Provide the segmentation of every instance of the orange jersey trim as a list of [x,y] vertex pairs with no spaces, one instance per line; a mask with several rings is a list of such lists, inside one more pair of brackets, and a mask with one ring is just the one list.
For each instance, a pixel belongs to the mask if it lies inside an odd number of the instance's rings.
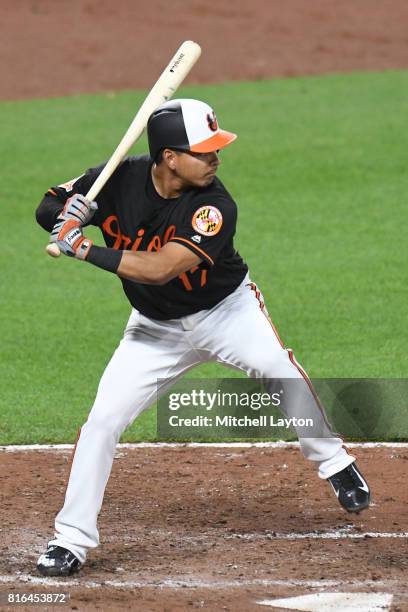
[[48,193],[50,193],[55,196],[57,196],[57,194],[54,190],[50,188],[49,190],[48,188]]
[[194,243],[184,238],[173,236],[170,241],[180,241],[185,243],[191,246],[192,247],[206,258],[211,264],[212,265],[214,265],[214,262],[212,258]]

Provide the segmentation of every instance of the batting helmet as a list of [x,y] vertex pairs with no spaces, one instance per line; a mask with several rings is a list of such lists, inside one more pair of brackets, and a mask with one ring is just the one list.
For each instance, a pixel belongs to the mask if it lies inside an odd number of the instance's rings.
[[219,128],[214,110],[204,102],[192,99],[176,99],[165,103],[160,106],[150,115],[147,125],[147,133],[151,159],[156,159],[159,152],[165,148],[202,153],[212,152],[223,148],[236,139],[237,135]]

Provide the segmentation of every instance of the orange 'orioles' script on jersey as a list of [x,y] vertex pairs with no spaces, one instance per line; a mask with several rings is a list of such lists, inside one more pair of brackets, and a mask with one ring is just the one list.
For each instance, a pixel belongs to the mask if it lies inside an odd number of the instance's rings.
[[[127,250],[138,251],[146,231],[142,228],[137,231],[137,237],[132,245],[132,240],[121,232],[118,219],[116,215],[111,215],[102,223],[102,229],[109,235],[115,238],[115,242],[112,248],[119,250]],[[161,247],[174,237],[176,233],[176,227],[173,224],[166,229],[162,240],[159,235],[155,235],[150,241],[147,246],[146,251],[160,251]],[[186,271],[178,276],[187,291],[192,291],[192,286],[189,280]],[[206,284],[207,276],[207,270],[202,268],[201,273],[200,286],[202,287]],[[189,270],[190,275],[194,273],[200,268],[195,266]]]

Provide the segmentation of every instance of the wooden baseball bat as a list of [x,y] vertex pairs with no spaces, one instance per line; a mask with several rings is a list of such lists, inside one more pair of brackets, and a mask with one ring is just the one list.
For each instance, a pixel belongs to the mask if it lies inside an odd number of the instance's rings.
[[[201,55],[201,47],[193,41],[185,41],[177,51],[153,87],[140,108],[127,131],[114,152],[86,195],[89,200],[94,200],[115,170],[133,145],[141,136],[146,126],[149,117],[154,110],[166,101],[170,99],[191,70]],[[47,245],[46,250],[49,255],[57,258],[61,252],[55,242]]]

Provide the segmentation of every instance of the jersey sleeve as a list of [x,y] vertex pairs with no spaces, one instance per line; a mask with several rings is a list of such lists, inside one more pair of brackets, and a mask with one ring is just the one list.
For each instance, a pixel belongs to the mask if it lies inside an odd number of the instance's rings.
[[194,202],[194,204],[190,205],[181,226],[176,228],[176,232],[171,241],[176,242],[188,248],[194,252],[205,262],[213,266],[221,252],[228,242],[230,242],[235,233],[237,217],[237,208],[235,203],[232,199],[222,198],[218,197],[201,202]]
[[[84,195],[86,195],[92,185],[104,167],[104,164],[98,167],[89,169],[83,174],[64,183],[50,188],[45,195],[50,195],[55,197],[64,205],[71,196],[77,193]],[[93,225],[98,225],[98,211],[89,223]]]

